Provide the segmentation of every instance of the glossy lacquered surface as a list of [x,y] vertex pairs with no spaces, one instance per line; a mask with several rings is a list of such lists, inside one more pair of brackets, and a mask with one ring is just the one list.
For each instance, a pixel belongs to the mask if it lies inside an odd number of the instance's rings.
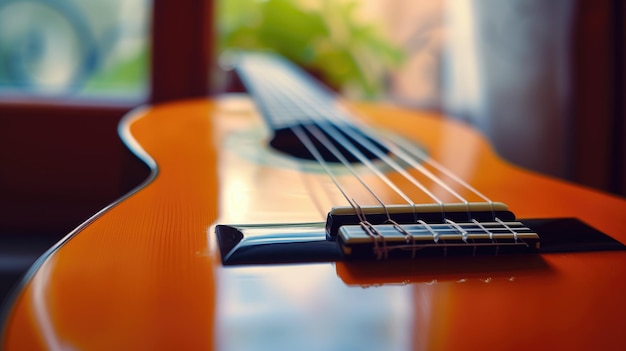
[[[294,223],[323,221],[329,207],[343,201],[319,169],[276,154],[266,147],[266,132],[248,99],[181,101],[135,111],[120,127],[126,142],[133,150],[156,163],[155,177],[143,188],[100,213],[69,236],[29,277],[7,314],[2,335],[3,350],[69,349],[102,350],[175,349],[270,350],[541,349],[624,349],[626,324],[626,252],[569,253],[532,256],[458,259],[376,263],[350,262],[222,267],[211,226],[217,223]],[[626,243],[626,201],[526,172],[496,158],[484,139],[468,128],[435,115],[411,112],[384,105],[353,105],[362,120],[414,144],[494,200],[503,201],[521,218],[576,217]],[[447,202],[453,200],[432,182],[424,183]],[[398,200],[372,180],[386,202]],[[389,177],[401,187],[410,188],[402,178],[389,171]],[[349,191],[353,185],[348,174],[340,176]],[[371,178],[364,169],[357,171],[365,178]],[[455,185],[464,196],[472,195]],[[408,190],[418,200],[418,191]]]

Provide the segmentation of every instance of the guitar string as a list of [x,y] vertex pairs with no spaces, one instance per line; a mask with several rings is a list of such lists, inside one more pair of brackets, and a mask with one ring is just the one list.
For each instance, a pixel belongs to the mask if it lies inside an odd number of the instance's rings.
[[[405,200],[410,204],[416,221],[418,216],[415,212],[415,203],[407,196],[392,182],[383,174],[352,144],[345,139],[339,132],[324,128],[326,132],[363,163],[367,165],[373,172]],[[359,180],[377,200],[385,211],[388,223],[395,223],[390,216],[387,206],[362,180],[352,169],[347,161],[326,137],[317,127],[310,127],[306,124],[304,124],[307,129],[311,133],[345,165],[349,168],[352,174],[356,176]],[[444,211],[443,202],[427,190],[424,186],[422,189],[441,205],[442,221],[449,224],[455,224],[451,220],[447,219]],[[380,156],[390,165],[401,172],[404,172],[396,163],[391,161],[385,154],[383,157],[381,149],[376,148],[370,148],[369,151],[374,150]],[[292,100],[292,105],[295,105],[298,110],[298,116],[304,116],[310,122],[315,123],[314,119],[306,116],[310,116],[310,111],[306,111],[301,108],[302,104],[295,104]],[[289,97],[279,93],[280,97],[271,101],[282,101],[284,98],[294,100],[291,96],[295,90],[291,90]],[[273,75],[274,80],[272,82],[279,88],[285,86],[285,82],[282,81],[278,84],[276,75]],[[421,185],[412,177],[407,177],[405,173],[405,177],[410,180],[412,179],[414,184]],[[468,217],[471,217],[469,210],[468,205]],[[283,114],[285,110],[279,109]],[[387,246],[383,242],[383,247]],[[455,229],[459,226],[453,226]],[[305,95],[304,99],[308,98]]]
[[[388,252],[384,238],[384,236],[378,232],[377,228],[368,223],[360,205],[354,199],[350,200],[344,192],[343,195],[355,210],[360,219],[360,224],[361,223],[367,226],[366,231],[369,234],[377,234],[374,236],[383,238],[382,247],[383,245],[382,252],[386,258]],[[334,146],[323,134],[317,127],[306,128],[314,136],[339,159],[342,159],[342,163],[350,168],[348,162]],[[309,150],[322,165],[326,163],[301,127],[298,127],[293,130],[299,137],[300,140],[308,140],[306,143]],[[336,131],[331,131],[327,129],[325,131],[350,151],[354,155],[359,157],[363,161],[364,155],[352,145],[346,144],[347,140]],[[464,242],[468,242],[468,232],[460,225],[449,219],[446,219],[444,223],[446,223],[460,233]],[[298,112],[296,115],[305,117],[309,121],[315,123],[318,127],[320,124],[313,120],[307,112],[298,105]],[[394,221],[390,219],[390,221],[399,232],[406,236],[408,234],[411,239],[412,235]],[[493,233],[487,229],[479,222],[474,219],[470,220],[485,232],[489,234],[489,236],[493,241]],[[497,221],[511,232],[517,242],[517,233],[506,224],[496,218]],[[286,96],[278,92],[280,98],[274,99],[271,101],[280,101],[284,105],[283,98]],[[437,233],[431,233],[436,244],[438,237]],[[379,157],[382,150],[370,147],[368,150],[377,150]],[[326,165],[325,167],[328,174],[332,176],[332,174]],[[429,225],[422,221],[421,221],[425,226],[425,227],[430,229]],[[285,105],[279,110],[285,111],[284,109],[289,105]],[[367,143],[360,143],[367,147],[368,147]],[[336,179],[333,181],[340,186]],[[377,250],[379,257],[381,252]],[[276,84],[276,80],[273,80],[274,84]],[[308,124],[303,123],[304,127]],[[385,206],[382,202],[381,206]],[[390,215],[387,213],[388,219]],[[302,118],[299,119],[302,123]],[[294,113],[294,111],[289,112]]]
[[[289,99],[300,110],[301,114],[305,116],[319,127],[323,128],[326,133],[330,135],[345,148],[373,171],[389,186],[401,196],[406,201],[410,204],[414,205],[413,201],[401,191],[368,160],[358,149],[337,132],[324,127],[325,125],[321,125],[311,117],[309,113],[302,109],[301,105],[297,104],[298,100],[291,97],[293,93],[302,94],[301,89],[306,88],[315,88],[315,86],[303,81],[304,86],[300,87],[297,81],[293,82],[287,74],[285,83],[285,75],[281,74],[277,74],[264,82],[266,86],[268,81],[278,85],[275,81],[277,77],[283,77],[281,84],[290,83],[292,90],[287,94],[280,94],[280,85],[275,91],[282,96],[279,97]],[[414,184],[441,205],[443,202],[431,193],[412,176],[411,176],[387,156],[378,147],[367,141],[352,131],[348,124],[340,120],[339,122],[349,127],[345,129],[351,132],[351,137],[376,155],[382,160]],[[339,114],[335,111],[331,111],[329,107],[325,108],[315,107],[318,106],[335,105],[335,99],[327,99],[330,101],[315,104],[314,94],[313,97],[309,96],[300,96],[307,106],[317,114],[315,115],[325,118],[333,124],[337,122]],[[410,165],[429,177],[460,200],[467,204],[469,202],[457,193],[441,180],[402,151],[398,151],[398,145],[392,152],[406,160]],[[436,162],[431,158],[430,163],[434,167],[453,180],[464,186],[477,195],[490,203],[490,200]],[[341,154],[317,127],[313,128],[305,125],[309,132],[317,138],[327,149],[333,153],[336,157]],[[314,156],[323,166],[335,184],[340,190],[348,202],[353,207],[355,206],[350,200],[345,192],[325,163],[320,155]],[[360,181],[372,194],[388,213],[386,206],[374,192],[359,177]],[[300,140],[306,140],[308,137],[303,131],[295,132]],[[343,156],[340,156],[342,163],[356,175]],[[306,148],[313,154],[311,149],[316,148],[309,139]],[[282,71],[276,72],[269,71],[261,68],[260,72],[282,73]],[[328,116],[334,116],[335,121],[332,121]],[[423,162],[427,160],[423,157],[419,157]],[[453,222],[449,221],[449,223],[457,227]],[[324,113],[329,111],[330,114]],[[469,212],[469,204],[468,206],[468,214]],[[338,127],[332,126],[336,129]]]
[[[308,136],[300,126],[291,126],[290,129],[302,144],[313,157],[319,165],[321,165],[327,175],[331,180],[350,206],[358,213],[357,206],[347,194],[345,189],[332,171],[328,164],[321,155],[320,152]],[[272,99],[258,99],[256,103],[261,103],[263,109],[265,109],[268,113],[272,113],[276,116],[285,113],[286,109],[281,108],[277,109],[267,104],[268,101],[273,101],[274,105],[278,101],[282,100],[284,94],[276,96],[270,96],[277,94],[270,89],[259,90],[255,80],[263,77],[262,72],[257,72],[245,74],[241,74],[241,78],[246,81],[248,89],[255,95],[260,96],[272,97]],[[251,68],[241,65],[239,69],[244,70]],[[268,79],[263,86],[267,86],[267,83],[272,81],[272,79]],[[344,162],[344,166],[350,167],[348,162]],[[290,117],[295,116],[291,110]],[[373,196],[377,196],[374,192],[370,191]],[[367,184],[363,183],[364,187]]]
[[[324,127],[324,131],[329,135],[346,149],[362,163],[367,166],[370,170],[409,204],[413,206],[415,203],[395,184],[377,168],[374,165],[362,152],[355,148],[353,144],[352,144],[339,134]],[[332,143],[317,126],[307,126],[307,129],[322,143],[336,150],[336,148]]]
[[[307,96],[302,96],[302,94],[297,88],[292,86],[294,90],[290,90],[289,96],[285,96],[281,93],[281,97],[289,99],[298,111],[297,115],[302,116],[314,125],[304,124],[305,128],[326,148],[332,151],[332,154],[340,160],[359,180],[368,191],[375,197],[377,201],[383,208],[387,216],[387,222],[392,223],[394,222],[389,214],[388,206],[378,196],[353,170],[349,163],[341,154],[334,145],[324,134],[323,131],[330,136],[354,156],[363,164],[367,166],[373,173],[410,205],[414,215],[414,219],[417,220],[416,207],[415,202],[407,195],[394,183],[386,176],[351,142],[341,134],[336,126],[323,123],[318,123],[312,118],[310,112],[314,110],[313,108],[306,110],[301,107],[303,103],[297,104],[295,99],[289,98],[295,94],[300,96],[308,106],[312,105]],[[386,155],[378,147],[369,147],[367,143],[362,143],[368,151],[372,152],[404,177],[434,200],[441,208],[442,220],[445,220],[445,211],[443,205],[443,201],[437,197],[422,184],[410,175],[398,164]],[[284,87],[287,83],[281,80],[280,84],[273,82],[278,87]],[[354,138],[359,137],[354,132],[349,135]],[[275,81],[279,80],[274,74],[273,77]],[[321,116],[318,109],[317,116]],[[324,103],[316,104],[317,105],[324,105]]]
[[[415,211],[415,203],[380,171],[375,167],[371,161],[339,132],[339,128],[332,124],[330,128],[324,128],[325,124],[317,124],[336,141],[338,142],[360,161],[365,164],[381,179],[391,188],[403,198],[411,206],[416,222],[418,217]],[[443,202],[403,169],[394,161],[390,158],[378,147],[369,142],[360,141],[361,145],[367,148],[367,150],[373,153],[398,172],[438,203],[441,207],[442,221],[448,224],[453,228],[460,228],[456,223],[446,217]],[[321,141],[327,147],[332,144],[317,127],[306,128],[315,134],[317,139]],[[379,200],[387,215],[387,223],[391,223],[400,233],[407,233],[390,216],[386,205]],[[469,202],[453,191],[454,190],[448,189],[467,205],[468,218],[472,218],[469,207]],[[352,133],[349,135],[355,139],[362,139],[357,133]],[[351,127],[347,124],[347,131]],[[464,235],[463,231],[459,232]],[[313,119],[308,119],[313,122]],[[336,155],[338,153],[332,152]]]
[[[345,148],[362,162],[368,166],[371,170],[406,201],[410,204],[414,214],[415,219],[417,219],[414,202],[409,198],[394,184],[371,164],[367,158],[342,136],[335,131],[325,128],[326,133],[329,134]],[[303,105],[295,103],[293,97],[293,89],[288,96],[280,93],[280,87],[284,87],[285,83],[283,78],[279,86],[275,80],[282,75],[277,72],[273,72],[278,75],[272,75],[273,79],[269,80],[279,87],[276,92],[280,95],[271,101],[281,101],[285,98],[293,101],[291,101],[298,111],[300,116],[310,116],[310,111],[305,111],[301,106]],[[328,141],[324,135],[315,128],[311,128],[304,124],[311,133],[345,165],[350,169],[352,174],[356,175],[349,166],[347,162],[336,149],[333,144]],[[360,181],[376,199],[384,209],[389,222],[393,222],[389,214],[386,204],[380,200],[380,198],[358,177]],[[435,196],[432,198],[441,205],[442,220],[449,224],[454,224],[451,220],[447,219],[447,221],[442,201]],[[385,162],[393,166],[396,162],[389,162],[389,158],[383,157]],[[300,87],[291,87],[300,94]],[[468,204],[467,208],[468,218],[471,218]],[[308,120],[319,125],[316,121],[309,117]],[[310,97],[304,96],[304,101],[310,100]],[[415,179],[411,177],[406,177],[406,173],[403,174],[408,180]],[[379,155],[383,152],[378,148]],[[433,194],[427,191],[425,192],[431,195]],[[310,107],[311,102],[307,103]],[[285,109],[280,111],[284,113]],[[454,225],[455,229],[459,227]],[[415,180],[412,184],[416,184]],[[465,201],[466,205],[469,202]],[[369,146],[363,145],[367,148]],[[393,167],[397,169],[400,167]],[[423,186],[422,189],[426,190]]]
[[[358,130],[372,140],[376,139],[377,142],[383,145],[393,153],[393,154],[413,168],[430,179],[453,196],[465,204],[469,206],[469,201],[425,167],[415,160],[415,157],[410,155],[397,145],[397,143],[393,142],[386,137],[383,143],[381,136],[371,133],[367,133],[362,128]],[[386,161],[395,170],[416,186],[433,198],[434,195],[421,183],[419,182],[396,162],[388,156],[377,146],[356,132],[352,132],[350,136],[378,157]],[[348,129],[350,125],[341,119],[338,114],[332,114],[322,114],[333,123],[333,128],[338,129],[340,125],[345,125]],[[465,187],[487,202],[492,201],[468,185]],[[442,166],[432,166],[447,175]],[[452,179],[460,183],[460,178],[449,177]],[[418,157],[422,162],[429,163],[422,157]],[[435,199],[441,204],[444,202],[437,198]],[[334,117],[332,122],[330,116]],[[348,117],[347,113],[344,118]]]
[[[289,128],[322,168],[348,203],[354,210],[358,217],[360,215],[359,206],[354,199],[350,198],[339,181],[318,149],[300,125],[289,126]],[[266,95],[272,99],[261,100],[265,102],[272,101],[273,106],[284,99],[284,94],[275,95],[279,92],[275,92],[270,89],[256,90],[256,82],[249,81],[250,89],[255,91],[256,94]],[[288,105],[282,106],[279,108],[265,104],[264,108],[275,116],[289,112],[289,116],[292,118],[298,115],[294,110],[290,109]],[[353,169],[341,153],[334,153],[335,157],[343,158],[342,163],[351,173],[359,179],[361,184],[367,189],[367,184],[355,173]],[[271,85],[272,79],[268,79],[264,87]],[[264,77],[260,72],[254,72],[257,76]],[[370,190],[371,194],[377,198],[376,194]],[[382,200],[378,199],[379,203],[384,206]]]
[[[292,100],[292,101],[301,114],[329,135],[363,163],[386,184],[408,203],[414,208],[415,202],[407,196],[404,192],[369,161],[365,155],[360,151],[340,133],[338,128],[333,125],[333,121],[328,120],[332,124],[318,123],[311,116],[311,110],[317,113],[314,115],[325,119],[326,113],[322,113],[323,110],[314,106],[323,106],[329,102],[318,101],[316,104],[315,99],[303,94],[298,87],[294,86],[294,82],[284,81],[289,80],[290,76],[282,76],[283,80],[279,86],[290,85],[289,96],[298,95],[302,103],[300,104],[295,103],[296,99],[285,97]],[[389,166],[398,172],[432,199],[443,208],[443,201],[437,197],[399,165],[389,157],[379,148],[367,143],[361,143],[367,150],[373,153]],[[332,144],[322,133],[315,131],[315,135],[321,143],[327,147]],[[351,131],[349,125],[345,129],[353,139],[363,139],[355,133]],[[282,75],[278,72],[273,72],[272,77],[275,81]],[[309,108],[308,112],[301,107],[304,102]],[[459,199],[466,203],[468,202],[459,195],[456,194]]]
[[[354,131],[354,127],[341,118],[342,116],[337,109],[332,109],[331,105],[337,108],[340,107],[334,99],[330,98],[325,102],[316,103],[312,97],[307,103],[310,108],[315,111],[317,116],[327,120],[330,124],[323,124],[327,128],[323,128],[328,134],[339,135],[338,130],[345,131],[349,136],[375,155],[425,193],[439,204],[444,203],[431,192],[420,182],[411,175],[401,166],[384,152],[381,148]],[[455,197],[461,201],[467,203],[468,201],[451,188],[427,169],[418,163],[405,153],[397,152],[393,151],[395,155],[432,180],[449,192]],[[379,141],[378,135],[368,135],[369,139]],[[344,113],[343,118],[351,119],[349,114]],[[391,152],[394,149],[386,145]],[[302,98],[306,100],[306,96]],[[346,128],[339,128],[343,126]],[[345,140],[345,138],[339,137]],[[358,131],[363,132],[363,130]]]
[[[421,173],[430,179],[453,196],[465,204],[468,215],[468,219],[471,219],[471,213],[470,202],[456,191],[449,185],[444,182],[442,178],[438,177],[420,163],[416,159],[431,166],[487,203],[490,207],[494,218],[496,218],[495,205],[493,201],[475,188],[466,182],[429,156],[414,146],[409,146],[407,142],[403,140],[397,140],[393,141],[386,137],[380,135],[380,133],[374,133],[369,127],[363,128],[361,124],[359,132],[383,145],[396,156]],[[356,132],[353,132],[349,135],[368,150],[384,161],[411,183],[427,194],[441,205],[443,214],[443,202],[437,198],[426,188],[387,155],[377,146]],[[346,126],[346,130],[352,131],[351,126],[340,118],[338,114],[333,114],[330,109],[326,109],[329,113],[325,115],[319,107],[320,114],[324,116],[332,123],[331,127],[338,130],[340,125]],[[344,118],[350,118],[350,114],[344,114]],[[334,121],[331,121],[330,116],[334,117]]]
[[303,130],[298,126],[294,126],[296,127],[291,127],[291,129],[299,140],[300,140],[307,149],[316,160],[324,169],[327,174],[338,189],[351,206],[356,209],[355,205],[352,202],[334,175],[330,170],[326,162],[321,155],[310,139]]
[[[386,140],[388,144],[395,145],[400,143],[393,142],[388,138],[380,135],[372,131],[370,127],[358,120],[353,119],[351,114],[342,104],[337,104],[337,100],[334,95],[323,86],[317,86],[306,81],[308,80],[302,78],[293,82],[298,84],[298,81],[309,88],[316,90],[325,97],[327,101],[319,100],[318,103],[314,103],[317,99],[313,94],[309,96],[304,96],[305,101],[309,100],[308,105],[317,110],[319,117],[325,118],[330,121],[332,125],[336,126],[340,124],[350,127],[346,120],[350,120],[354,124],[359,124],[359,131],[365,134],[371,139],[380,142],[381,136]],[[493,201],[479,191],[422,151],[414,150],[414,153],[419,153],[419,155],[413,155],[423,162],[430,165],[434,168],[487,202],[492,203]],[[413,157],[401,151],[393,151],[405,161],[410,162],[411,166],[417,169],[461,201],[467,201],[446,184],[442,180],[427,169],[415,161]],[[355,137],[365,141],[358,134],[353,133]],[[415,148],[404,147],[406,149],[411,150]],[[329,120],[331,116],[335,120]],[[406,145],[407,143],[403,141],[401,143]],[[300,72],[291,70],[295,73]],[[349,128],[346,130],[353,130]]]
[[[286,96],[278,90],[266,89],[261,94],[271,99],[272,103],[273,104],[264,106],[269,112],[275,116],[279,116],[288,113],[291,118],[297,118],[300,122],[304,117],[304,111],[291,107],[295,104],[290,104],[287,102],[282,102]],[[359,177],[357,173],[344,156],[329,142],[323,144],[323,146],[331,152],[341,163],[347,170],[355,176]],[[295,135],[301,140],[308,140],[307,144],[314,147],[313,143],[303,130],[302,132]],[[264,81],[264,87],[275,85],[274,82]],[[308,129],[308,125],[302,124],[298,126],[299,130]],[[333,173],[327,165],[324,170],[330,173]],[[367,185],[365,181],[359,178],[363,186],[366,187]],[[318,157],[314,156],[315,160],[319,162]],[[306,147],[309,152],[311,152],[310,147]],[[370,188],[372,195],[376,194]],[[316,154],[320,151],[316,149]],[[313,132],[309,131],[313,136]]]
[[[342,136],[336,132],[326,129],[327,133],[331,134],[332,137],[339,142],[363,163],[367,164],[369,168],[373,170],[382,180],[387,180],[387,184],[399,193],[403,194],[400,190],[373,166],[368,159]],[[369,188],[355,172],[344,157],[324,135],[317,127],[308,127],[306,123],[305,126],[325,147],[331,151],[333,155],[339,159],[346,167],[350,169],[351,173],[356,176],[363,185],[369,190]],[[372,193],[384,209],[387,215],[387,222],[394,224],[394,227],[402,233],[407,233],[396,222],[391,219],[387,207],[373,191]],[[370,228],[377,232],[376,228],[371,226],[364,216],[360,221],[364,230],[369,234],[371,234]],[[445,219],[445,215],[442,216],[445,222],[458,230],[459,226],[454,222],[448,219]],[[387,258],[387,248],[383,236],[383,247],[384,257]],[[414,203],[404,194],[404,199],[410,203],[414,209]],[[301,109],[297,112],[303,112],[299,116],[301,115],[305,116],[310,115]],[[375,242],[375,248],[379,248],[376,242],[376,236],[370,235]],[[281,101],[286,97],[281,94],[280,98],[271,101]],[[357,205],[356,212],[358,214],[361,207]],[[460,233],[465,237],[466,233],[461,230]],[[304,139],[302,132],[297,134],[301,134],[300,139]],[[309,121],[314,122],[311,118],[307,118]],[[380,253],[376,257],[381,258]],[[318,155],[316,159],[321,159]],[[436,237],[434,237],[435,242],[437,242]],[[356,200],[352,201],[356,204]],[[311,149],[308,145],[307,148]],[[367,225],[364,228],[363,225]],[[284,84],[278,85],[283,86]]]
[[[316,112],[316,116],[327,120],[331,124],[322,124],[326,133],[330,134],[345,147],[347,140],[338,133],[339,125],[344,125],[350,136],[368,150],[373,153],[434,200],[441,205],[444,218],[443,202],[439,199],[394,161],[385,154],[380,148],[358,134],[353,129],[344,119],[353,120],[342,105],[336,103],[336,99],[325,90],[318,89],[321,95],[325,97],[327,101],[321,100],[314,94],[309,95],[300,91],[307,88],[315,90],[316,86],[302,79],[296,80],[280,71],[278,76],[283,75],[291,85],[290,96],[294,93],[298,93],[303,103],[307,104],[309,109]],[[421,161],[428,164],[477,196],[490,205],[494,219],[496,215],[493,201],[429,156],[421,150],[417,151],[415,147],[409,148],[404,141],[402,146],[392,142],[388,138],[384,138],[387,142],[383,144],[398,157],[423,174],[447,191],[466,205],[469,220],[471,217],[470,202],[460,195],[440,178],[436,176],[414,159],[417,158]],[[372,140],[376,140],[380,143],[381,136],[377,133],[373,133],[370,128],[357,121],[361,127],[359,131],[367,136]],[[402,148],[409,152],[413,151],[413,157],[406,153]],[[330,127],[336,130],[331,132]],[[331,106],[336,108],[331,110]]]
[[[336,147],[332,143],[315,131],[311,131],[311,127],[304,125],[301,126],[295,126],[289,127],[298,139],[304,144],[306,149],[311,153],[318,163],[322,164],[326,173],[332,178],[333,182],[351,206],[356,210],[356,206],[353,200],[350,199],[345,190],[332,172],[318,150],[303,129],[307,129],[313,136],[321,142],[323,146],[335,156],[341,163],[359,182],[374,198],[385,210],[389,218],[387,206],[377,194],[368,185],[350,164],[350,163]],[[284,96],[282,94],[275,99],[272,101],[281,101]],[[277,111],[285,111],[278,107]],[[271,92],[273,90],[269,89],[265,93]]]

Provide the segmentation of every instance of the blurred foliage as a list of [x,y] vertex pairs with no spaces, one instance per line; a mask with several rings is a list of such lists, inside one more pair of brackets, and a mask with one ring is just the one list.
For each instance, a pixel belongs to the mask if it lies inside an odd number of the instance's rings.
[[218,41],[220,53],[229,49],[260,50],[267,50],[279,53],[318,76],[330,86],[352,96],[363,98],[377,98],[384,92],[385,73],[399,65],[403,59],[403,52],[383,37],[380,29],[373,24],[361,22],[357,15],[358,1],[342,1],[322,0],[316,4],[311,1],[295,0],[220,0],[218,4]]

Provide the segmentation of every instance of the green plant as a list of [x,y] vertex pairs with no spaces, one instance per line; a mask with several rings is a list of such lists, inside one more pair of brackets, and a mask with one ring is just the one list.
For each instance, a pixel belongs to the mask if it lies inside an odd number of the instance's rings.
[[281,54],[318,76],[331,86],[353,96],[365,98],[376,98],[384,91],[384,78],[389,69],[396,67],[402,62],[403,53],[382,36],[381,31],[375,25],[359,21],[356,11],[358,3],[354,1],[336,1],[324,0],[315,6],[311,6],[312,1],[282,0],[221,0],[218,8],[219,47],[220,51],[231,49],[260,50],[270,50]]

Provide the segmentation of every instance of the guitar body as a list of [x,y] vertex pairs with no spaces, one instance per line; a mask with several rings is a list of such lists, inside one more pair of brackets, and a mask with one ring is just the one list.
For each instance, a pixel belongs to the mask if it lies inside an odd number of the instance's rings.
[[[69,349],[74,350],[187,350],[206,349],[243,350],[254,349],[275,350],[532,349],[626,349],[626,251],[559,253],[487,258],[465,258],[378,262],[325,262],[298,264],[223,266],[212,226],[223,223],[266,224],[321,222],[336,196],[322,173],[298,168],[298,163],[267,148],[267,134],[250,100],[242,97],[231,98],[176,102],[137,110],[122,122],[120,132],[127,145],[154,168],[153,176],[136,191],[94,216],[38,261],[6,310],[0,346],[5,350]],[[410,141],[493,200],[504,202],[520,218],[576,217],[625,244],[626,240],[626,201],[522,170],[499,159],[480,135],[465,126],[431,114],[406,111],[389,105],[350,105],[363,122]]]

